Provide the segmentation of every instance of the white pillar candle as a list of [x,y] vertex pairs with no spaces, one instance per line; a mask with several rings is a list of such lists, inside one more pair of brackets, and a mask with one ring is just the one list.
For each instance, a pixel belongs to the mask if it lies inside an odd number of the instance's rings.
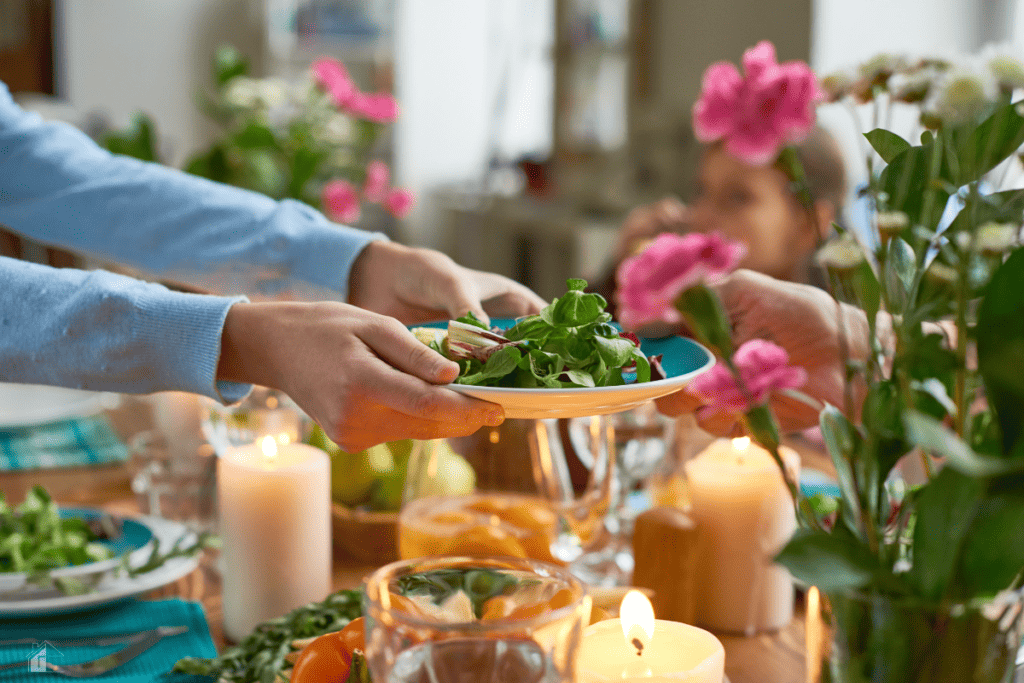
[[[791,495],[776,462],[769,452],[744,438],[717,440],[685,465],[694,518],[698,527],[696,592],[697,596],[697,624],[711,629],[748,634],[782,627],[792,619],[794,598],[793,581],[787,570],[772,561],[796,529],[795,510]],[[780,453],[793,481],[798,479],[799,455],[791,449],[782,446]]]
[[578,682],[585,683],[722,683],[724,677],[724,647],[715,636],[697,627],[673,621],[655,620],[650,603],[642,593],[631,590],[623,600],[619,618],[601,621],[585,628],[577,660]]
[[322,600],[331,589],[330,460],[324,451],[299,443],[279,443],[267,436],[258,443],[229,450],[218,462],[218,482],[220,533],[222,541],[224,630],[227,637],[238,642],[258,624],[312,601]]

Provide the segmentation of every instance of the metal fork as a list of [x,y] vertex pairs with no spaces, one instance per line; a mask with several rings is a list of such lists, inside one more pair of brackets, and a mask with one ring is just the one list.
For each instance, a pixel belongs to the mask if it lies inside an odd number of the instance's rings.
[[[72,665],[58,665],[48,661],[37,663],[45,665],[46,670],[76,678],[85,678],[98,676],[110,671],[126,663],[151,648],[163,638],[184,633],[188,630],[187,626],[157,627],[131,643],[122,649],[94,660]],[[0,666],[0,671],[30,668],[31,660],[24,661]]]

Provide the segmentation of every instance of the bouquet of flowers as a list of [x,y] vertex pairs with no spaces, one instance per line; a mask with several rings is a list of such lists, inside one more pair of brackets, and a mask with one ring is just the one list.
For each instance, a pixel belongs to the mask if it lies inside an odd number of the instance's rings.
[[[827,269],[837,307],[854,305],[866,322],[867,339],[855,339],[839,324],[840,347],[868,349],[863,355],[845,357],[845,393],[840,405],[822,405],[819,424],[838,476],[841,496],[804,498],[784,467],[801,527],[777,558],[800,582],[823,592],[832,634],[831,655],[820,676],[829,681],[1009,681],[1021,637],[1024,572],[1024,249],[1019,248],[1024,190],[999,190],[1000,179],[1024,145],[1024,106],[1013,99],[1024,83],[1024,67],[1013,57],[993,49],[971,64],[879,56],[855,72],[818,79],[804,62],[777,63],[773,46],[765,41],[743,55],[743,75],[730,63],[713,64],[705,74],[702,94],[693,111],[696,136],[756,165],[780,160],[814,220],[802,168],[788,145],[808,134],[818,103],[847,102],[857,119],[857,105],[870,104],[876,121],[887,121],[893,107],[916,108],[917,140],[880,127],[865,132],[869,181],[862,194],[872,206],[871,230],[856,234],[835,225],[836,237],[820,249],[819,260]],[[750,436],[778,458],[779,427],[772,409],[772,395],[815,403],[799,392],[807,373],[789,365],[787,351],[767,340],[754,340],[733,349],[729,319],[713,284],[737,265],[743,249],[715,235],[660,236],[646,251],[622,263],[619,273],[621,319],[629,327],[656,320],[686,324],[696,337],[720,355],[720,365],[690,385],[711,410],[736,413]],[[898,460],[919,457],[928,480],[910,487],[898,475]]]
[[384,162],[372,157],[385,126],[398,118],[398,106],[391,94],[359,92],[342,63],[332,58],[319,58],[302,78],[294,82],[279,78],[256,79],[248,76],[247,63],[233,47],[221,47],[213,60],[216,91],[204,100],[204,110],[220,127],[223,135],[207,149],[191,157],[184,170],[203,177],[267,194],[274,198],[295,198],[323,211],[334,220],[349,224],[359,220],[363,201],[382,205],[393,216],[404,217],[413,205],[413,196],[408,190],[391,186],[389,168]]

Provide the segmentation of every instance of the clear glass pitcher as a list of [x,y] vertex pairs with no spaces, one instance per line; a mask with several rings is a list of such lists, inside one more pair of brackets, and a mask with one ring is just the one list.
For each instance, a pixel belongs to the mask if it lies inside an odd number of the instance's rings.
[[[468,438],[418,443],[410,458],[398,530],[399,555],[404,559],[428,556],[503,556],[534,559],[564,565],[572,564],[601,543],[605,531],[603,522],[612,501],[615,448],[605,420],[596,417],[589,421],[593,452],[585,455],[574,452],[565,420],[507,420],[501,427],[485,428]],[[461,488],[451,488],[454,479],[463,482]],[[473,470],[467,477],[466,466]]]

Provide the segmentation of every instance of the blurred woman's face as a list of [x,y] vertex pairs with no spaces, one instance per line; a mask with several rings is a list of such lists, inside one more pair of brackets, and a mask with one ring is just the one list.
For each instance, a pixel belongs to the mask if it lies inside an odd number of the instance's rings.
[[796,279],[800,277],[805,263],[817,244],[814,228],[788,188],[788,180],[782,172],[772,166],[758,167],[747,165],[716,147],[705,150],[699,169],[696,198],[691,207],[692,228],[702,232],[719,231],[729,238],[747,243],[748,253],[740,265],[781,279]]

